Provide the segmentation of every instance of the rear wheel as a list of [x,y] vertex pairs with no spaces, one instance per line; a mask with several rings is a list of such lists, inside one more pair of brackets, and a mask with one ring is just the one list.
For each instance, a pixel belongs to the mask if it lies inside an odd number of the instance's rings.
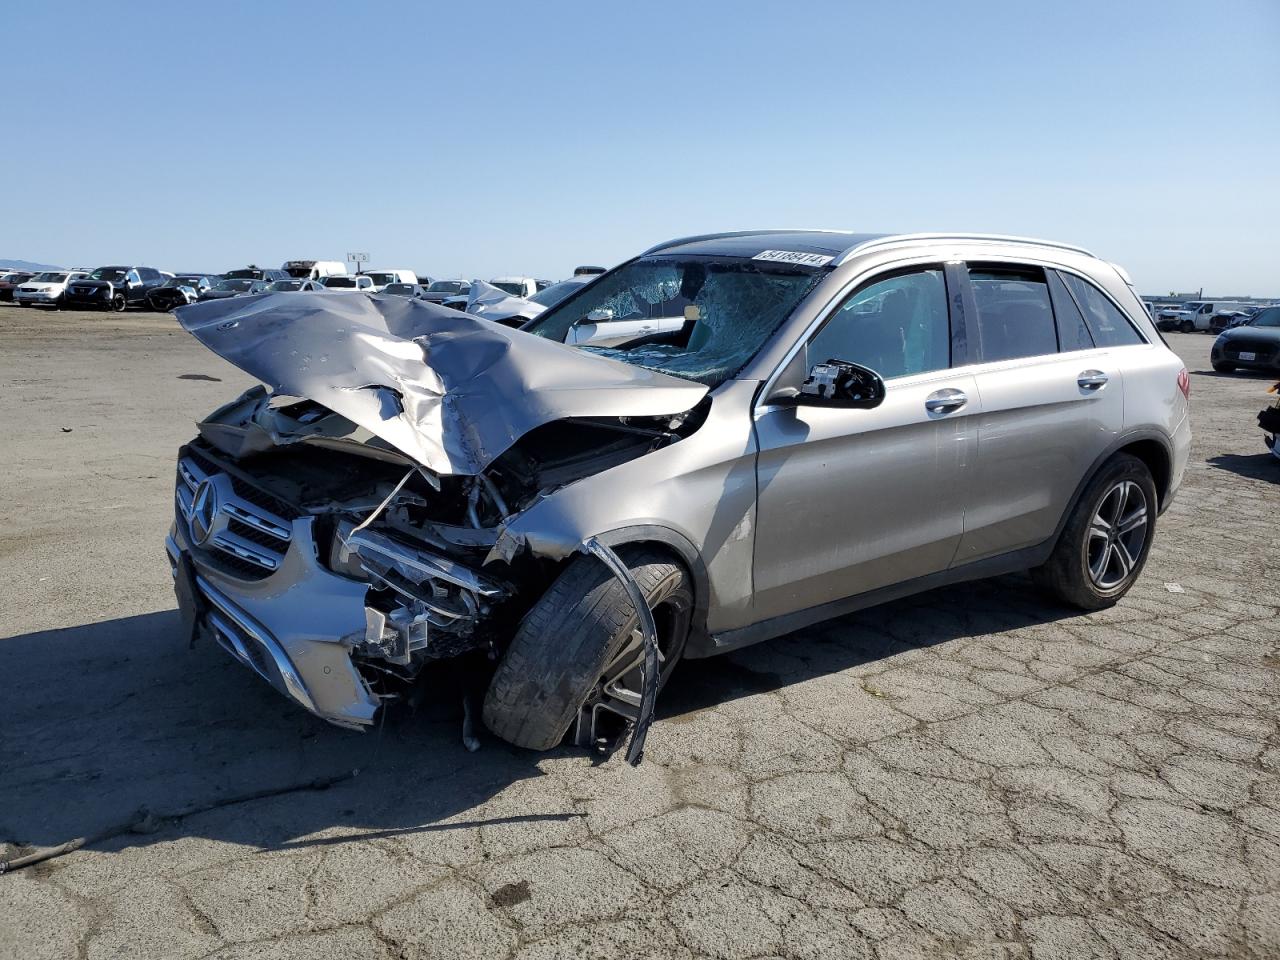
[[1080,608],[1093,611],[1114,605],[1131,587],[1145,564],[1154,535],[1157,504],[1155,485],[1148,467],[1133,455],[1119,454],[1109,460],[1087,486],[1068,521],[1047,563],[1031,572],[1034,580],[1061,601]]
[[[491,681],[484,703],[484,723],[494,734],[515,745],[542,751],[558,745],[583,710],[601,710],[619,717],[619,724],[638,715],[643,685],[643,647],[635,611],[622,584],[595,558],[584,556],[575,558],[524,618]],[[618,551],[649,602],[658,630],[660,686],[669,678],[685,649],[693,608],[691,580],[685,569],[657,550],[642,547]]]

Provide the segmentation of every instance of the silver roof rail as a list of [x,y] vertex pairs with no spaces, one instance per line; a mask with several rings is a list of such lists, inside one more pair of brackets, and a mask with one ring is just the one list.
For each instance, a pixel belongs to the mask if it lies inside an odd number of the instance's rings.
[[974,233],[915,233],[909,234],[891,235],[861,242],[846,250],[834,261],[833,265],[840,265],[848,261],[852,256],[876,247],[892,245],[901,242],[909,242],[925,240],[970,240],[1033,245],[1067,250],[1096,258],[1093,252],[1080,246],[1059,242],[1025,237]]
[[836,235],[852,235],[853,231],[807,228],[787,229],[746,230],[740,231],[711,233],[675,238],[656,245],[644,251],[640,256],[645,256],[655,252],[690,243],[717,239],[756,236],[764,236],[799,233],[816,233]]

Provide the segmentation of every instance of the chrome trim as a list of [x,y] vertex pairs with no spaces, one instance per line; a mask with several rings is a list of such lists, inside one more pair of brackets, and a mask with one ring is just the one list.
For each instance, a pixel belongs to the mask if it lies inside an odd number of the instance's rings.
[[[238,495],[229,474],[207,472],[193,458],[185,457],[179,460],[177,467],[179,482],[175,488],[175,503],[177,512],[186,526],[187,534],[193,543],[223,552],[271,572],[279,570],[292,539],[292,527],[288,521],[269,510]],[[211,483],[217,487],[216,507],[207,534],[203,539],[196,536],[192,526],[197,491],[203,483]],[[280,542],[279,549],[256,543],[228,528],[227,519],[235,520]]]
[[254,642],[271,658],[289,695],[312,713],[319,714],[309,691],[286,654],[272,635],[248,616],[204,578],[196,574],[196,585],[214,609],[209,615],[210,622],[217,629],[218,622],[225,629],[232,625],[240,631],[240,635],[230,634],[229,638],[240,650],[230,650],[236,658],[267,680],[272,681],[254,662],[253,657],[243,645],[246,640]]

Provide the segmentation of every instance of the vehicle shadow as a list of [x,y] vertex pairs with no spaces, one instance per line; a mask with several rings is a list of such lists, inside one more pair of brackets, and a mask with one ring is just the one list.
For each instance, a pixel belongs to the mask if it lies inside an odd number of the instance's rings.
[[1251,479],[1267,480],[1276,483],[1280,483],[1280,461],[1272,454],[1266,451],[1255,454],[1223,454],[1209,458],[1206,462],[1212,466]]
[[[175,610],[0,639],[0,673],[9,678],[0,741],[0,840],[45,847],[133,821],[141,807],[168,821],[157,834],[131,833],[95,845],[109,850],[195,836],[265,849],[341,843],[354,830],[362,837],[441,831],[493,824],[572,819],[583,814],[575,808],[520,809],[519,814],[485,819],[484,804],[517,781],[540,777],[543,758],[581,756],[569,746],[545,755],[517,749],[485,734],[481,751],[468,754],[461,744],[461,709],[454,684],[430,708],[389,710],[381,727],[365,734],[335,728],[291,705],[208,640],[186,649]],[[683,663],[659,701],[659,720],[649,737],[662,737],[662,720],[965,636],[1003,632],[1069,615],[1071,611],[1046,605],[1023,576],[938,590],[861,612],[722,657]],[[288,792],[287,802],[241,804],[193,816],[249,794],[259,798]],[[346,777],[328,789],[305,789],[311,783]]]

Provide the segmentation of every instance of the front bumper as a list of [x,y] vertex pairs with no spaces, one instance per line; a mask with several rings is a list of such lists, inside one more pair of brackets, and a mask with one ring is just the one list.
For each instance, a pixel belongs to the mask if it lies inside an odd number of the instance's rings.
[[55,304],[59,302],[61,297],[61,293],[51,293],[47,291],[42,291],[26,292],[18,290],[13,293],[13,298],[15,302],[31,304]]
[[[184,618],[198,618],[202,629],[213,636],[232,657],[258,674],[285,696],[317,716],[340,726],[359,729],[371,725],[380,704],[351,661],[351,646],[365,636],[365,584],[336,575],[321,567],[316,559],[311,517],[292,520],[292,537],[277,569],[261,580],[241,580],[204,557],[200,548],[193,545],[190,524],[179,509],[165,546]],[[190,558],[197,604],[178,585],[184,554]]]
[[91,292],[79,293],[69,290],[64,294],[63,305],[67,307],[80,307],[103,308],[109,305],[111,301],[111,297],[107,288],[97,288]]

